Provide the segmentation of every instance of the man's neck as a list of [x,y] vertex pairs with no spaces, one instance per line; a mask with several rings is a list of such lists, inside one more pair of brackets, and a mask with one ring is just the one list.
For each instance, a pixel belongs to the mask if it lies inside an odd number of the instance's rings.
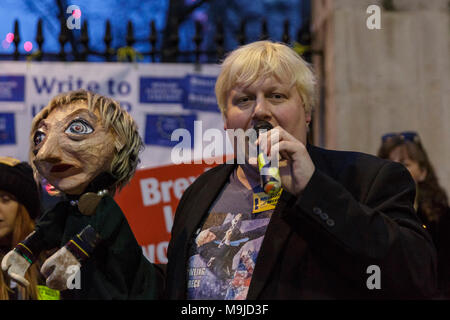
[[237,177],[239,180],[247,189],[252,190],[255,185],[255,184],[259,183],[260,176],[257,167],[247,164],[243,164],[245,165],[239,165],[237,169]]

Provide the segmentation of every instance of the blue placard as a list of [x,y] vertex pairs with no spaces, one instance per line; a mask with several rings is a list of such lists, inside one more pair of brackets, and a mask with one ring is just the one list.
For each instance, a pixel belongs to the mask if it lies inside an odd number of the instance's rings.
[[192,138],[194,137],[194,122],[198,117],[195,115],[161,115],[149,114],[146,116],[145,139],[145,144],[150,145],[156,145],[170,147],[177,145],[180,141],[171,141],[171,137],[174,130],[179,129],[184,129],[188,130]]
[[0,113],[0,145],[12,144],[16,144],[15,129],[15,122],[14,113]]
[[219,110],[215,94],[215,87],[216,77],[209,76],[193,75],[187,75],[186,80],[185,88],[186,88],[185,100],[183,105],[185,109],[189,109],[201,111],[208,111],[219,112]]
[[140,77],[140,103],[171,103],[182,104],[184,100],[184,78],[166,78],[144,77]]
[[25,76],[16,76],[0,75],[0,101],[17,102],[24,101],[25,93]]

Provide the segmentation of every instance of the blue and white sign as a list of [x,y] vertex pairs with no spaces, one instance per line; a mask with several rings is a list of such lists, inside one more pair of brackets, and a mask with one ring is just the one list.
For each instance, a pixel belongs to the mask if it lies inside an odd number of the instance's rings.
[[11,102],[23,102],[25,98],[25,76],[0,75],[0,101]]
[[[57,95],[74,90],[83,89],[100,93],[116,100],[135,120],[141,136],[146,146],[139,156],[141,161],[138,168],[145,168],[172,164],[172,150],[179,142],[170,140],[174,130],[183,129],[192,136],[193,152],[198,148],[198,159],[202,156],[201,149],[210,144],[209,140],[202,141],[202,132],[212,128],[223,130],[223,121],[220,112],[210,112],[217,109],[209,95],[213,94],[214,80],[220,72],[220,66],[215,64],[203,64],[199,66],[194,64],[136,63],[72,62],[68,63],[56,62],[48,62],[0,61],[0,126],[0,154],[13,157],[27,162],[29,150],[29,136],[33,117]],[[194,122],[202,125],[202,131],[195,127]],[[196,94],[189,97],[189,90]]]
[[157,103],[178,104],[183,104],[185,90],[184,90],[183,86],[184,78],[168,78],[140,77],[140,103]]
[[207,76],[199,75],[188,75],[186,78],[184,109],[189,109],[203,111],[208,111],[219,112],[215,95],[215,87],[216,77]]
[[148,114],[146,117],[145,133],[145,137],[144,141],[146,145],[157,145],[161,146],[172,147],[178,144],[178,141],[171,141],[171,137],[174,130],[179,129],[187,129],[192,137],[194,133],[194,121],[197,120],[197,116],[195,114],[191,115],[174,115],[152,114]]
[[15,127],[15,123],[14,114],[12,113],[0,113],[0,145],[7,145],[12,144],[12,145],[16,144]]

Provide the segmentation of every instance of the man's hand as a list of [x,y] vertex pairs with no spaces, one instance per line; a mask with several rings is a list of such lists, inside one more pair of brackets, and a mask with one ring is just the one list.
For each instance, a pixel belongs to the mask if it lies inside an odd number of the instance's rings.
[[15,251],[11,250],[3,258],[1,263],[1,267],[3,271],[7,271],[8,275],[18,283],[23,286],[28,287],[29,283],[25,278],[25,274],[29,267],[30,267],[31,263],[25,259],[22,255]]
[[76,258],[66,247],[63,247],[55,253],[45,261],[41,268],[41,273],[45,276],[46,280],[46,284],[49,288],[61,291],[68,289],[68,283],[71,278],[73,278],[73,270],[79,270],[81,264]]
[[[256,143],[260,145],[265,151],[272,160],[272,154],[275,156],[280,155],[279,165],[282,187],[287,191],[294,195],[299,196],[305,188],[312,176],[315,170],[315,167],[308,153],[305,145],[279,126],[260,134]],[[267,141],[267,143],[261,143],[261,141]]]

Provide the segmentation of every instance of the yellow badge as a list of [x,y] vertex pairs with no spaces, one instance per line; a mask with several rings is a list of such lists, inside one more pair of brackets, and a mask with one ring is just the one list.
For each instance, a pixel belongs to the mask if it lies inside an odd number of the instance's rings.
[[5,164],[9,166],[14,166],[20,163],[21,161],[17,159],[10,157],[2,157],[4,156],[0,157],[0,163]]
[[46,286],[40,285],[37,286],[38,290],[38,300],[60,300],[60,292],[57,290],[51,289]]
[[276,193],[272,195],[269,195],[264,192],[256,193],[253,194],[253,208],[252,213],[258,213],[266,211],[275,209],[277,203],[281,195],[282,190],[280,187],[280,190]]

